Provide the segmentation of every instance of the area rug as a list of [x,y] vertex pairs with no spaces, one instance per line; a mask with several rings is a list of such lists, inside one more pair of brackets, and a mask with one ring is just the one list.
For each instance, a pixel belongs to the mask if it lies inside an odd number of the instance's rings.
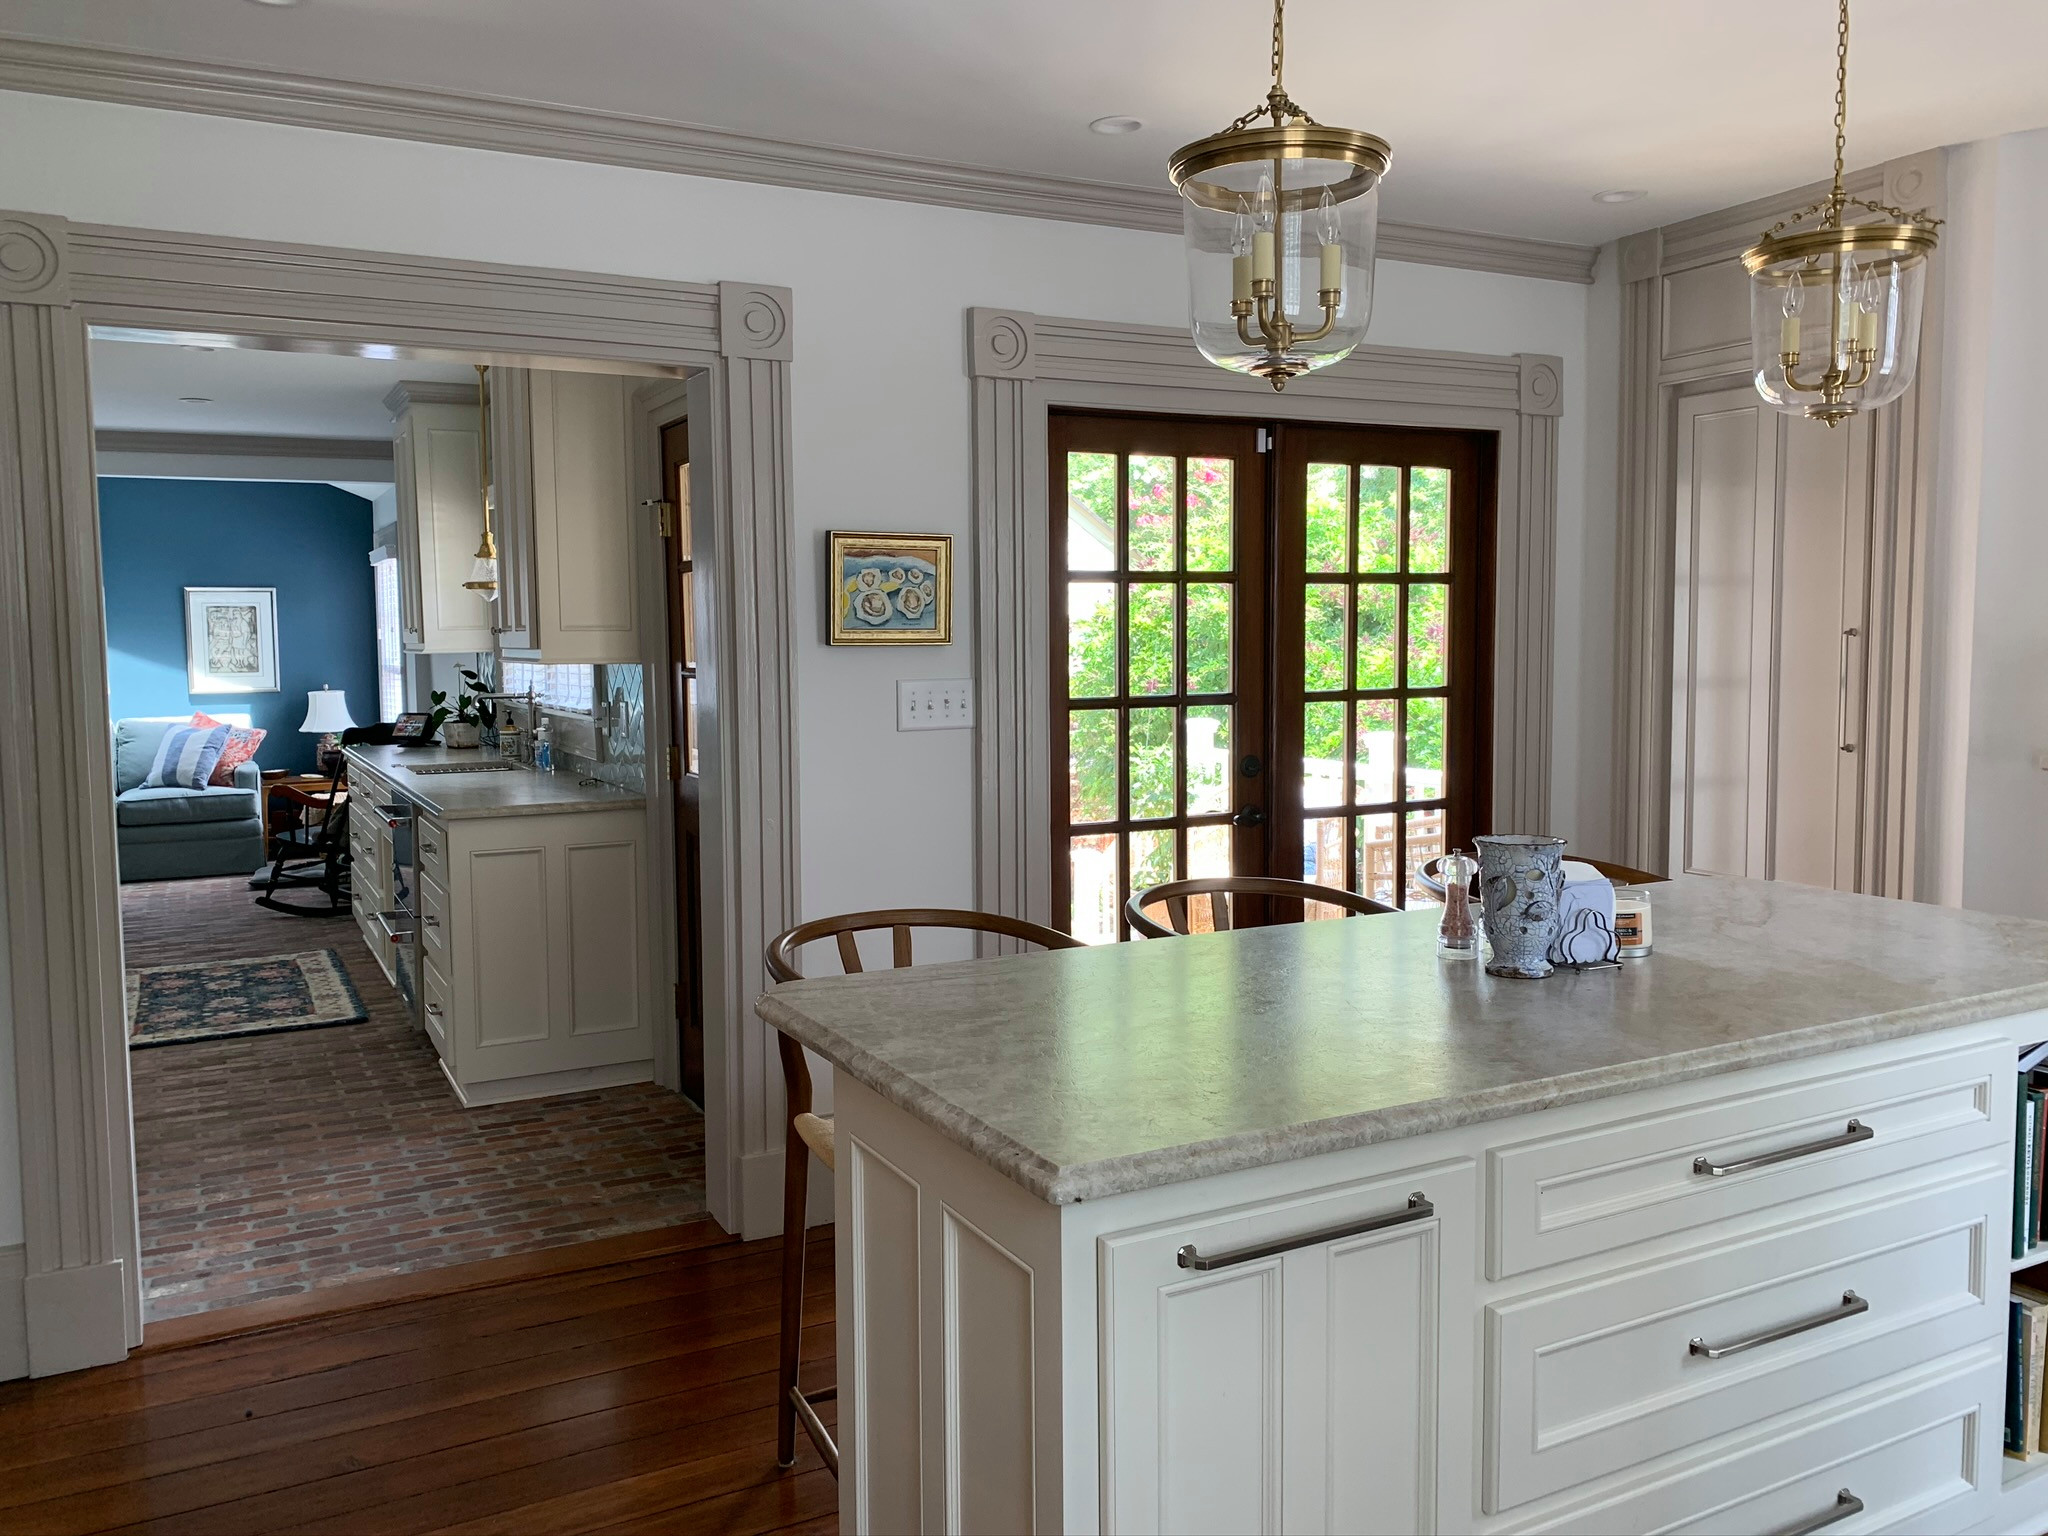
[[126,996],[131,1049],[351,1024],[365,1021],[368,1015],[335,950],[325,949],[295,953],[155,966],[126,972]]

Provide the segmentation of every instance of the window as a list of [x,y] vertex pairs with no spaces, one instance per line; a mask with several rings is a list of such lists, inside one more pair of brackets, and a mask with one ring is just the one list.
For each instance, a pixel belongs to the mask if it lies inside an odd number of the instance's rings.
[[1488,442],[1456,433],[1276,427],[1262,453],[1254,424],[1054,414],[1051,423],[1052,484],[1065,490],[1053,513],[1055,910],[1077,937],[1108,943],[1126,934],[1122,908],[1132,891],[1177,878],[1238,873],[1304,878],[1403,906],[1429,899],[1412,874],[1421,862],[1483,829],[1491,694],[1487,616],[1491,554]]
[[541,703],[554,710],[589,714],[593,711],[595,667],[585,664],[554,665],[504,661],[501,690],[508,693],[523,693],[531,689]]
[[403,654],[401,637],[399,575],[397,559],[381,552],[372,558],[377,651],[379,720],[387,722],[396,720],[404,710]]

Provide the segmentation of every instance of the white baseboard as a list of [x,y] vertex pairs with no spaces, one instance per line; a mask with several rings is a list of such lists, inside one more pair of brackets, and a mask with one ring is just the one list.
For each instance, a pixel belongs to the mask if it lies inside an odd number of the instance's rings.
[[600,1089],[648,1081],[653,1079],[652,1059],[485,1081],[463,1087],[443,1061],[442,1069],[451,1089],[465,1108],[485,1107],[542,1097]]
[[113,1261],[29,1275],[22,1282],[29,1375],[42,1377],[118,1361],[126,1358],[128,1302],[123,1262]]
[[23,1288],[26,1265],[25,1245],[18,1244],[0,1249],[0,1382],[27,1376],[29,1369],[28,1333]]
[[[745,1155],[740,1160],[740,1236],[749,1241],[778,1235],[782,1231],[783,1179],[784,1154],[780,1149]],[[807,1209],[807,1226],[830,1225],[833,1220],[833,1189],[831,1172],[814,1158],[811,1162]]]

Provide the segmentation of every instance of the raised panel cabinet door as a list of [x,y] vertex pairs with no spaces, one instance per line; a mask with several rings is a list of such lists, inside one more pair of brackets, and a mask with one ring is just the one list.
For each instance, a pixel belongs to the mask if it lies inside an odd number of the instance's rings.
[[[568,928],[568,1009],[566,1033],[580,1041],[577,1065],[592,1065],[598,1060],[633,1060],[651,1055],[651,1024],[643,982],[646,963],[639,896],[642,889],[640,842],[636,837],[583,838],[571,832],[562,845]],[[631,1035],[630,1039],[614,1041],[595,1059],[588,1049],[602,1037]]]
[[1474,1222],[1472,1166],[1462,1162],[1388,1175],[1103,1239],[1101,1369],[1104,1378],[1103,1503],[1106,1530],[1121,1532],[1428,1532],[1438,1529],[1441,1510],[1455,1527],[1470,1504],[1469,1431],[1448,1435],[1444,1426],[1470,1414],[1471,1388],[1446,1389],[1470,1376],[1470,1353],[1444,1319],[1469,1317]]
[[413,425],[422,597],[425,605],[422,648],[431,652],[490,650],[494,642],[490,604],[482,595],[463,586],[482,537],[482,496],[480,476],[480,435],[475,410],[436,406],[417,408]]
[[533,537],[531,374],[527,369],[493,366],[488,370],[490,450],[493,525],[500,554],[499,593],[493,616],[501,647],[514,651],[538,648]]
[[629,473],[626,380],[610,376],[537,370],[531,374],[532,466],[540,653],[546,661],[562,663],[638,663],[637,585],[631,563],[635,509]]
[[454,897],[458,912],[466,904],[455,959],[468,983],[468,1007],[463,1011],[458,1070],[464,1082],[554,1069],[549,1057],[557,979],[553,972],[555,913],[551,899],[550,852],[544,845],[474,849],[465,858],[465,881]]
[[394,471],[398,511],[397,530],[399,544],[401,644],[408,650],[419,650],[422,640],[421,565],[418,532],[418,497],[413,436],[409,419],[401,418],[394,431]]

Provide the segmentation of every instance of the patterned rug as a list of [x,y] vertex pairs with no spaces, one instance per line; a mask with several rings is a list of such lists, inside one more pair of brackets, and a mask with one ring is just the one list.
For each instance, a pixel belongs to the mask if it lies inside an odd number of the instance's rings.
[[325,949],[297,953],[147,967],[126,972],[126,993],[131,1049],[358,1023],[369,1017],[335,950]]

